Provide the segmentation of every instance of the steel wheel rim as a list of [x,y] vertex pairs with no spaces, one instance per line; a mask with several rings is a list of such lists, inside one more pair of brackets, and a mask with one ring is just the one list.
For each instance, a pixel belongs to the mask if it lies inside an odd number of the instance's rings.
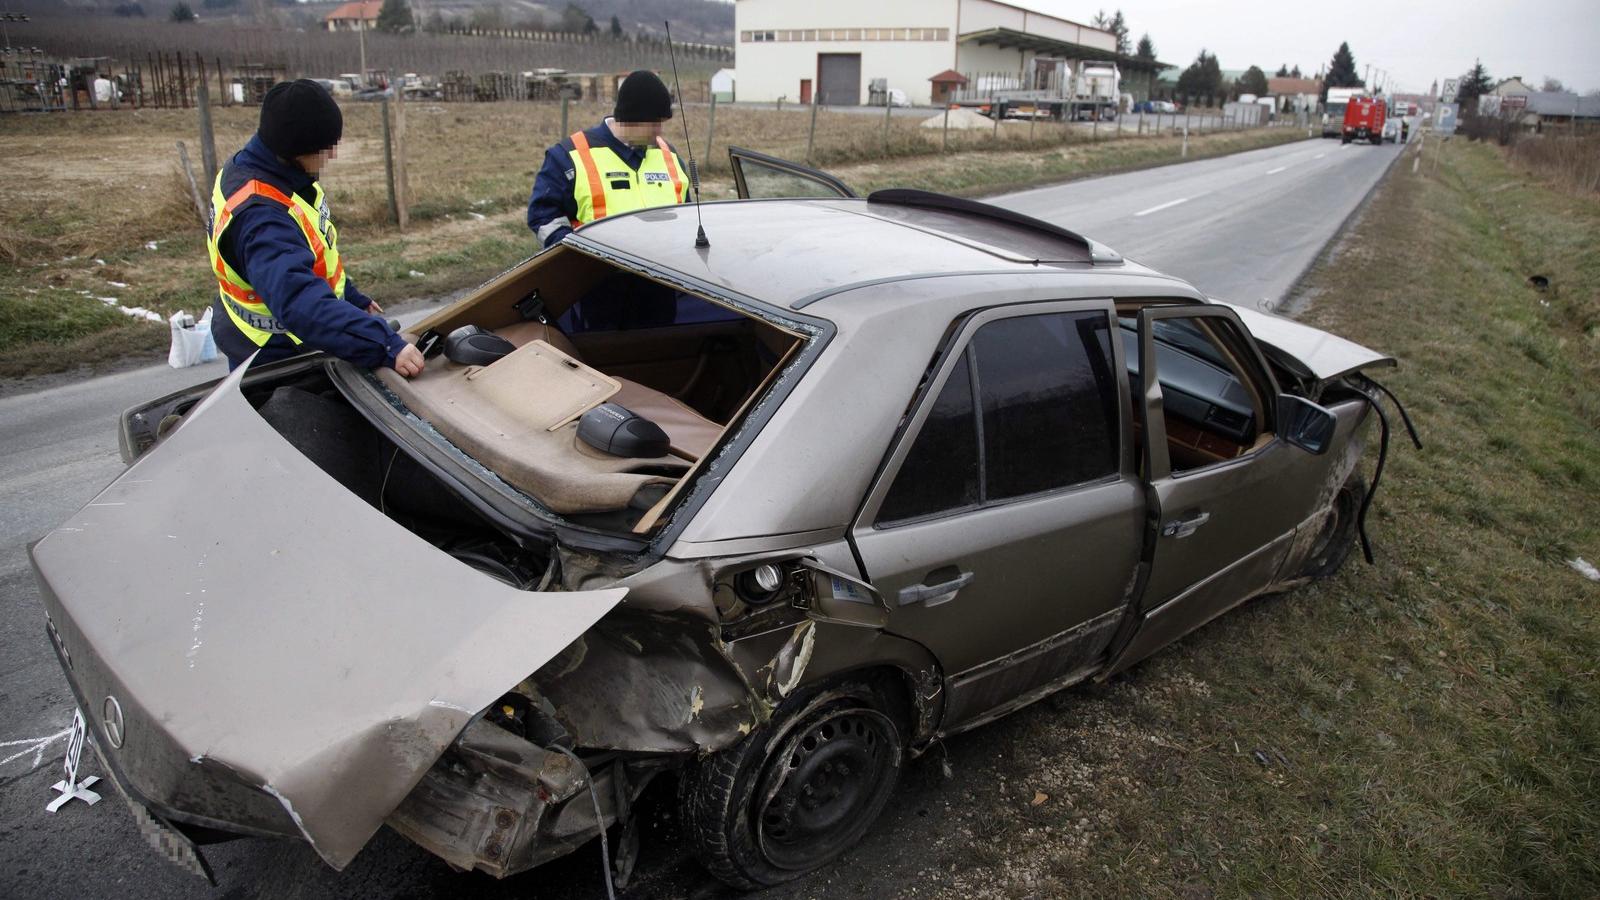
[[885,715],[869,708],[853,707],[836,710],[803,724],[766,763],[753,812],[760,851],[773,866],[802,871],[818,865],[855,842],[890,783],[886,775],[898,762],[897,730]]

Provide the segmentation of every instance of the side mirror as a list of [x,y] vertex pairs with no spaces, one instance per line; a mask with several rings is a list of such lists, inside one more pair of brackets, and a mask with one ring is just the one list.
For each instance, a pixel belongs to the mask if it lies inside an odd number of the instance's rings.
[[1329,450],[1337,425],[1337,418],[1333,412],[1304,398],[1288,394],[1280,394],[1278,398],[1278,423],[1281,435],[1289,443],[1315,455],[1321,455]]

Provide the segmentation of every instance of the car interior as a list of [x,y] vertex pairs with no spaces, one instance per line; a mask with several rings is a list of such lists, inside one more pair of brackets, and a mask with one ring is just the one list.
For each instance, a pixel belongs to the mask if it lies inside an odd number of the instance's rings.
[[[1191,470],[1241,456],[1269,441],[1272,435],[1264,428],[1266,401],[1253,380],[1244,376],[1243,342],[1218,320],[1197,317],[1156,319],[1153,327],[1158,382],[1161,386],[1164,423],[1171,467],[1174,472]],[[1119,307],[1119,324],[1134,397],[1139,395],[1140,363],[1137,306]],[[1143,461],[1141,420],[1137,408],[1134,415],[1137,460]]]
[[556,513],[603,527],[648,531],[696,466],[712,454],[720,439],[802,342],[802,337],[728,306],[560,247],[507,272],[415,337],[429,359],[424,373],[408,380],[385,368],[375,373],[401,404],[490,471]]

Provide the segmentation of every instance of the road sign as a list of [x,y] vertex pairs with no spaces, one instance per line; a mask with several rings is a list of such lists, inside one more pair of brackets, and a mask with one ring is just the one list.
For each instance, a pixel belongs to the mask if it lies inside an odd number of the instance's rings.
[[81,799],[91,807],[102,799],[98,793],[89,789],[99,779],[95,776],[88,776],[80,781],[77,777],[86,736],[86,724],[81,712],[76,709],[64,764],[65,778],[51,787],[60,794],[46,806],[47,811],[53,813],[73,799]]
[[1440,100],[1446,103],[1454,103],[1458,94],[1459,84],[1459,78],[1449,78],[1444,80],[1440,96]]
[[1456,129],[1458,108],[1457,104],[1450,103],[1448,104],[1440,104],[1436,109],[1436,120],[1434,124],[1434,131],[1443,135],[1451,135]]

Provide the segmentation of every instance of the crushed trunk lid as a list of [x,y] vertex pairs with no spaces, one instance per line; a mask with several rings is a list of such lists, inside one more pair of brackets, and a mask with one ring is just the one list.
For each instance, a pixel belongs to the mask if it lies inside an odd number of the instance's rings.
[[[244,833],[300,832],[334,868],[344,868],[477,712],[552,658],[622,600],[626,589],[539,593],[521,591],[460,564],[345,490],[262,420],[239,390],[242,367],[185,418],[183,425],[32,550],[53,638],[109,766],[135,798],[197,822],[240,825]],[[110,741],[104,722],[114,695],[120,734]]]

